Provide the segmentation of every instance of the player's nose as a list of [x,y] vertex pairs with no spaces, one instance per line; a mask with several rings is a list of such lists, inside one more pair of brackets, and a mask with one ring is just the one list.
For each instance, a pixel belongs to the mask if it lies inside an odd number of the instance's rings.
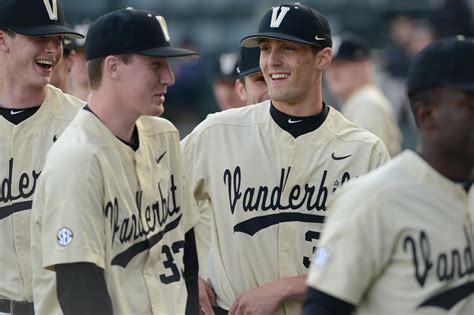
[[175,81],[175,77],[173,72],[168,63],[166,63],[166,64],[162,69],[162,71],[160,71],[160,82],[161,84],[169,86],[174,85]]
[[56,55],[61,53],[62,49],[62,39],[57,37],[51,36],[52,37],[48,37],[44,40],[45,50],[47,52]]

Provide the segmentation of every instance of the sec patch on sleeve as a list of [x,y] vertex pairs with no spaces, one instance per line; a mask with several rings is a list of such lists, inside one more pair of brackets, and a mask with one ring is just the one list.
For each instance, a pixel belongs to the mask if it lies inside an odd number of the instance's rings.
[[67,246],[72,242],[73,238],[73,233],[70,228],[64,227],[60,229],[57,234],[57,240],[59,245],[63,247]]

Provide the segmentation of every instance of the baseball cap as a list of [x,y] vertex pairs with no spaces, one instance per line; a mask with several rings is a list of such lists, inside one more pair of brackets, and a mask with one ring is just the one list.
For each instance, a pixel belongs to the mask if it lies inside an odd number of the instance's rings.
[[59,0],[51,1],[29,0],[2,0],[0,3],[0,29],[11,30],[19,34],[29,36],[38,36],[61,35],[72,38],[83,38],[81,34],[74,31],[67,26],[61,4]]
[[260,54],[260,50],[258,47],[252,48],[248,48],[242,46],[240,52],[240,58],[239,63],[237,68],[237,72],[239,77],[243,77],[251,74],[256,73],[261,71],[259,64]]
[[236,80],[238,76],[237,70],[239,58],[239,54],[235,51],[231,51],[218,54],[214,60],[212,68],[212,74],[213,80],[219,80],[232,81],[232,82]]
[[442,39],[431,44],[418,53],[413,60],[410,67],[407,78],[407,90],[409,96],[415,92],[439,86],[451,86],[462,91],[470,92],[474,92],[474,38],[467,38],[459,36]]
[[170,37],[165,19],[156,12],[128,8],[111,12],[102,16],[92,23],[87,34],[85,47],[87,60],[103,57],[116,54],[137,54],[141,55],[166,58],[171,57],[194,56],[199,54],[190,50],[172,47],[170,43]]
[[349,33],[343,33],[340,38],[336,45],[336,39],[333,51],[333,61],[356,61],[365,59],[370,56],[370,50],[367,44],[364,39],[353,34]]
[[258,33],[253,35],[248,36],[242,39],[241,44],[246,47],[257,47],[260,39],[265,38],[285,40],[320,47],[320,48],[331,47],[332,43],[330,27],[326,18],[320,13],[309,6],[298,3],[292,4],[283,4],[279,6],[272,7],[263,17],[259,25]]

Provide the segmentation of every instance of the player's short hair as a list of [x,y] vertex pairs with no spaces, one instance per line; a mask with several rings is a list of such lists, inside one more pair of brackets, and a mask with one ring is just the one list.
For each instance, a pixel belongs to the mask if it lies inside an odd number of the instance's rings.
[[[102,81],[103,68],[104,64],[105,57],[101,57],[99,58],[95,58],[87,62],[87,72],[91,90],[96,90],[100,85]],[[116,56],[126,64],[130,63],[133,54],[121,54]]]

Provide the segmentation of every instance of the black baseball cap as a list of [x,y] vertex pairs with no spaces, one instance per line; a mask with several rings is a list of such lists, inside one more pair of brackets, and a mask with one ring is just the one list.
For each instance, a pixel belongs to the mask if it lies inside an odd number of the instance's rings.
[[61,4],[59,0],[50,1],[32,0],[0,0],[0,29],[11,30],[19,34],[29,36],[39,36],[62,35],[71,38],[83,38],[83,35],[74,31],[67,26]]
[[468,38],[461,36],[452,37],[440,40],[431,44],[417,54],[411,64],[407,78],[407,90],[409,97],[416,92],[440,86],[450,86],[462,91],[469,92],[474,92],[474,38]]
[[118,54],[136,54],[155,57],[164,57],[162,58],[189,56],[195,56],[199,53],[190,50],[171,47],[169,34],[165,19],[156,12],[128,8],[111,12],[102,16],[92,23],[87,34],[85,47],[87,60]]
[[238,74],[237,70],[238,66],[239,56],[238,52],[234,51],[226,51],[228,52],[219,53],[214,59],[212,67],[212,77],[215,82],[220,80],[225,81],[231,81],[232,83],[238,78]]
[[257,47],[251,48],[243,47],[242,45],[240,53],[240,58],[237,70],[239,77],[243,77],[252,74],[256,73],[261,71],[259,64],[260,54],[260,49]]
[[367,44],[364,39],[351,33],[343,33],[340,37],[339,45],[335,45],[333,52],[333,61],[357,61],[365,59],[370,57],[370,50]]
[[332,43],[330,27],[326,18],[320,13],[309,6],[298,3],[292,4],[283,4],[279,6],[272,7],[263,17],[260,23],[257,34],[248,36],[242,39],[241,44],[246,47],[257,47],[260,39],[265,38],[285,40],[314,46],[322,48],[328,47],[332,47]]

